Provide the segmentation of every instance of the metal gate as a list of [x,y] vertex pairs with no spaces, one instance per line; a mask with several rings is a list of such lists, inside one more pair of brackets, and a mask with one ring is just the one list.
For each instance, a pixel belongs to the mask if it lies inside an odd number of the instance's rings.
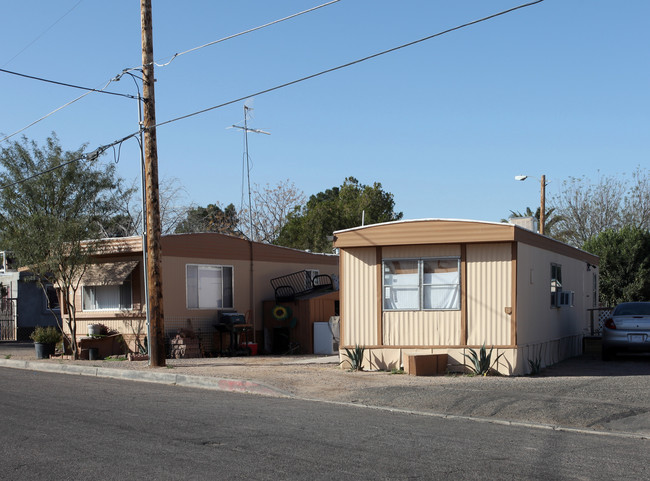
[[17,341],[16,311],[16,298],[2,298],[0,301],[0,341]]

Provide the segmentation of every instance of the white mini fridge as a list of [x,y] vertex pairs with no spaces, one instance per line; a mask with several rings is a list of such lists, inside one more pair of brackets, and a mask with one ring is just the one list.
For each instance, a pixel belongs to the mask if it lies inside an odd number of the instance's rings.
[[338,345],[339,329],[338,316],[334,316],[329,322],[316,322],[313,324],[314,330],[314,354],[331,355],[336,354],[338,350]]

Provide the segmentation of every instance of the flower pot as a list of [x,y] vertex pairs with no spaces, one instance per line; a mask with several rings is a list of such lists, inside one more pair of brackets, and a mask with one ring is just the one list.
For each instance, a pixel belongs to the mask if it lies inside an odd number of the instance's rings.
[[54,355],[55,351],[56,343],[42,343],[34,342],[35,350],[37,359],[49,359],[50,355]]
[[101,334],[101,325],[97,324],[89,324],[88,327],[88,335],[89,337],[98,336]]

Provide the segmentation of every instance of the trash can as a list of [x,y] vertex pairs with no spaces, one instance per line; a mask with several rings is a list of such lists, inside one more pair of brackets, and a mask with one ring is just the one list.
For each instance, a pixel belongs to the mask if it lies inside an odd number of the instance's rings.
[[97,348],[89,348],[89,360],[98,360],[99,358],[99,349]]

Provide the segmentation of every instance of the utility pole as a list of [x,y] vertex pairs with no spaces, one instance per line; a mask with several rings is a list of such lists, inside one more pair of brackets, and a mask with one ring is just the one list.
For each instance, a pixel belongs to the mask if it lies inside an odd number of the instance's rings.
[[149,365],[155,367],[164,367],[166,363],[165,358],[163,301],[162,294],[162,270],[161,225],[159,207],[159,194],[155,108],[154,80],[154,68],[151,0],[141,0],[142,53],[144,114],[143,125],[144,133],[146,204],[146,232],[147,276],[150,325],[150,358]]
[[542,174],[541,196],[539,202],[539,233],[544,235],[544,223],[546,220],[546,176]]

